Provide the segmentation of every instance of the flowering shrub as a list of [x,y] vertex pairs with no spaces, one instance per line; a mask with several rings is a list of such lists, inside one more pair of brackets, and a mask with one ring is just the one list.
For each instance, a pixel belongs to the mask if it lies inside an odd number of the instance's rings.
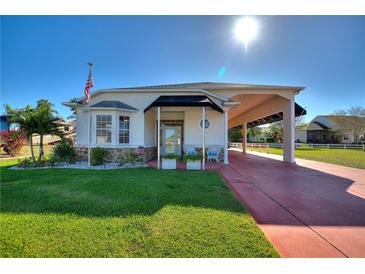
[[6,130],[0,131],[1,146],[6,153],[12,156],[18,155],[21,149],[26,143],[26,138],[24,132],[20,130],[14,130]]

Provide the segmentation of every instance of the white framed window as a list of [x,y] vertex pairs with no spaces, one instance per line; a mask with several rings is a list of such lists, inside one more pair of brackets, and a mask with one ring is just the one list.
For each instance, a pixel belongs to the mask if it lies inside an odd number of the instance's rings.
[[96,115],[96,143],[100,144],[104,144],[111,143],[112,135],[112,115]]
[[126,144],[130,143],[129,142],[130,124],[130,117],[128,116],[119,115],[119,143]]

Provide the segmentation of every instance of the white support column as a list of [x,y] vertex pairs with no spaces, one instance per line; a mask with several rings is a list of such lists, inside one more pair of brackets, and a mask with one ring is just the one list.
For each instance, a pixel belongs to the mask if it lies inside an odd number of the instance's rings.
[[224,164],[228,164],[229,163],[228,158],[228,111],[226,110],[224,110]]
[[245,153],[246,153],[247,139],[247,124],[246,122],[242,124],[242,152]]
[[205,170],[205,108],[203,105],[202,110],[202,157],[203,155],[202,164],[202,170]]
[[295,163],[295,156],[294,152],[295,148],[295,107],[294,94],[293,96],[290,100],[289,98],[283,109],[283,151],[283,160],[286,162],[291,163]]
[[157,165],[158,169],[160,169],[160,107],[157,107],[157,160],[158,164]]

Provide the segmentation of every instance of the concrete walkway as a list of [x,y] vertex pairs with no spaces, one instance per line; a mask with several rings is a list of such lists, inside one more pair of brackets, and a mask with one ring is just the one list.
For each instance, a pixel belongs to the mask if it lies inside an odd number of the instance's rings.
[[298,159],[296,164],[288,164],[278,160],[253,154],[230,151],[230,164],[218,169],[233,191],[255,219],[263,231],[283,257],[365,257],[365,170],[358,169],[311,161]]

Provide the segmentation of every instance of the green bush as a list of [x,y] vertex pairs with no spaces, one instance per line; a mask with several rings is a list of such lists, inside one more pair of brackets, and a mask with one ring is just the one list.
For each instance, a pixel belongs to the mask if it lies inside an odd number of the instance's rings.
[[173,154],[165,154],[167,155],[162,155],[162,159],[172,159],[170,160],[175,159],[176,160],[180,158],[179,155]]
[[33,162],[31,157],[27,158],[21,159],[18,160],[18,167],[26,168],[33,167]]
[[130,152],[123,153],[119,155],[117,161],[121,164],[129,163],[133,163],[142,162],[142,160],[140,156],[137,152],[133,151],[128,151]]
[[71,140],[67,139],[62,139],[61,142],[56,145],[53,150],[53,154],[52,161],[67,162],[74,162],[76,159],[76,152],[72,144]]
[[18,167],[27,168],[43,167],[51,165],[51,163],[49,160],[45,159],[38,160],[34,162],[33,162],[31,157],[27,158],[21,159],[18,160]]
[[184,162],[193,161],[198,161],[203,159],[203,158],[202,154],[198,154],[196,155],[184,155],[183,160]]
[[103,148],[98,147],[91,149],[91,165],[100,165],[104,164],[104,162],[108,154],[107,150]]

